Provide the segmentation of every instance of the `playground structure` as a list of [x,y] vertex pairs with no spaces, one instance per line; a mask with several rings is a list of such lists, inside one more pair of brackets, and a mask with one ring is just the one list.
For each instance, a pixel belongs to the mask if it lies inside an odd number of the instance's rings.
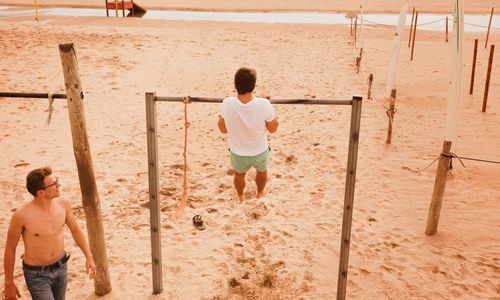
[[[162,282],[162,265],[160,208],[158,146],[157,141],[158,131],[156,102],[183,102],[220,103],[224,100],[220,98],[188,97],[160,97],[153,93],[145,93],[146,113],[146,124],[148,155],[148,173],[149,189],[150,219],[153,289],[153,294],[159,294],[163,291]],[[348,271],[349,250],[351,242],[351,233],[355,187],[361,116],[362,96],[353,96],[351,100],[287,99],[273,99],[269,101],[274,104],[295,104],[318,105],[344,105],[351,106],[351,119],[346,174],[342,229],[340,246],[339,267],[336,300],[342,300],[346,298],[347,277]]]
[[[131,1],[117,0],[105,0],[106,14],[107,17],[109,17],[109,10],[115,10],[115,16],[118,17],[118,11],[121,10],[122,12],[122,17],[141,17],[145,14],[147,10],[140,6],[132,0]],[[125,10],[129,10],[129,14],[125,15]]]

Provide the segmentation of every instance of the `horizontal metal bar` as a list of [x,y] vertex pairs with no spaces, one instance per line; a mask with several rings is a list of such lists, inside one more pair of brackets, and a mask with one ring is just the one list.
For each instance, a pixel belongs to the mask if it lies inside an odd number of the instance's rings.
[[[0,97],[11,98],[35,98],[48,99],[48,93],[26,93],[6,92],[0,92]],[[65,94],[52,94],[52,98],[55,99],[65,99],[67,98]]]
[[[270,99],[271,104],[301,104],[324,105],[352,105],[352,100],[332,100],[310,99]],[[221,103],[225,98],[217,98],[195,97],[189,97],[190,102],[211,103]],[[154,101],[171,102],[183,102],[185,97],[162,97],[156,96]]]

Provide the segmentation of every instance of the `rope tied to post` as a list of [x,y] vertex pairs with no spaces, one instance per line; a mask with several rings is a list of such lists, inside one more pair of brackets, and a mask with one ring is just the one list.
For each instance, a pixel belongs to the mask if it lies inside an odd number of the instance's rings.
[[53,102],[54,104],[53,94],[49,92],[48,93],[48,104],[49,102],[48,114],[45,125],[46,125],[47,128],[50,124],[51,119],[54,109]]
[[188,96],[183,98],[182,102],[184,103],[184,141],[183,158],[184,162],[183,169],[183,183],[181,201],[180,199],[179,205],[176,211],[175,218],[179,217],[180,215],[184,214],[185,207],[187,202],[188,195],[187,190],[187,171],[188,167],[187,160],[187,152],[188,130],[190,124],[188,120],[187,107],[191,102],[190,96]]

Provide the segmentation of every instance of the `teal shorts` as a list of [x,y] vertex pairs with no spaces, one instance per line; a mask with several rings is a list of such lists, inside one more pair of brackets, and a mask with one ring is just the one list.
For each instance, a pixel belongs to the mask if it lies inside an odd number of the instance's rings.
[[237,155],[230,151],[231,164],[237,173],[245,173],[250,170],[251,167],[254,167],[257,171],[261,172],[265,172],[267,170],[269,163],[269,149],[266,149],[265,151],[255,156],[241,156]]

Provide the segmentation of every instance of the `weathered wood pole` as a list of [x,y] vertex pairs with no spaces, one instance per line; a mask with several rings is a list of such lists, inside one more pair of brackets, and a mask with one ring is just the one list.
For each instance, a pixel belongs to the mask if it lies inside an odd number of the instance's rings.
[[411,62],[413,59],[414,53],[415,41],[417,28],[418,20],[418,12],[417,10],[415,17],[415,22],[414,27],[412,40],[411,57]]
[[487,74],[483,99],[482,112],[485,112],[486,110],[487,103],[489,90],[490,81],[492,68],[495,45],[491,45],[490,47],[490,51],[488,65]]
[[450,166],[451,158],[449,155],[451,147],[452,141],[444,141],[443,146],[442,152],[439,159],[435,182],[431,203],[429,209],[425,234],[430,236],[435,234],[437,231],[439,220],[441,207],[446,185],[446,180],[448,172]]
[[371,93],[372,91],[373,77],[374,79],[373,74],[370,74],[368,78],[368,88],[367,97],[368,99],[372,99]]
[[354,26],[354,45],[356,48],[357,38],[357,21],[358,19],[357,14],[355,19]]
[[67,98],[69,118],[71,129],[74,153],[77,166],[78,173],[82,197],[82,201],[85,214],[90,248],[97,268],[97,272],[94,282],[95,294],[101,296],[109,293],[112,289],[108,269],[107,251],[106,249],[99,196],[97,190],[89,142],[86,127],[86,123],[83,104],[83,100],[84,96],[78,70],[77,60],[73,44],[59,44],[59,48],[63,71]]
[[448,42],[448,16],[446,16],[446,20],[445,31],[446,32],[445,37],[446,42]]
[[156,98],[155,93],[146,93],[145,99],[146,103],[146,125],[148,156],[148,170],[149,186],[150,220],[152,264],[153,286],[153,294],[158,294],[162,292],[162,265],[161,242],[161,227],[160,218],[161,214],[160,210],[158,160],[157,129],[157,121]]
[[356,61],[357,73],[359,73],[360,69],[361,59],[362,61],[363,48],[360,48],[360,52],[358,57],[356,57]]
[[107,4],[108,4],[108,0],[105,0],[106,14],[107,17],[109,17],[109,12]]
[[478,39],[475,39],[474,44],[474,49],[472,66],[471,77],[470,87],[469,94],[471,95],[473,94],[473,90],[475,77],[476,61],[477,59],[478,43]]
[[386,144],[391,144],[392,140],[393,123],[395,112],[396,89],[392,89],[391,92],[391,98],[389,106],[389,109],[387,110],[388,120],[388,129],[386,141]]
[[493,15],[494,11],[494,7],[492,7],[491,11],[490,16],[487,32],[486,38],[485,41],[485,48],[484,46],[485,50],[487,47],[489,36],[492,20]]
[[115,0],[115,17],[118,17],[118,0]]
[[350,244],[354,197],[358,149],[359,141],[360,125],[362,101],[362,97],[354,96],[352,102],[351,120],[349,144],[346,178],[346,180],[342,229],[341,246],[340,255],[337,294],[337,300],[344,300],[346,296],[346,291],[348,268],[349,250]]
[[413,7],[412,16],[412,18],[411,22],[409,38],[408,43],[408,47],[410,47],[412,39],[413,29],[415,14],[415,7]]

